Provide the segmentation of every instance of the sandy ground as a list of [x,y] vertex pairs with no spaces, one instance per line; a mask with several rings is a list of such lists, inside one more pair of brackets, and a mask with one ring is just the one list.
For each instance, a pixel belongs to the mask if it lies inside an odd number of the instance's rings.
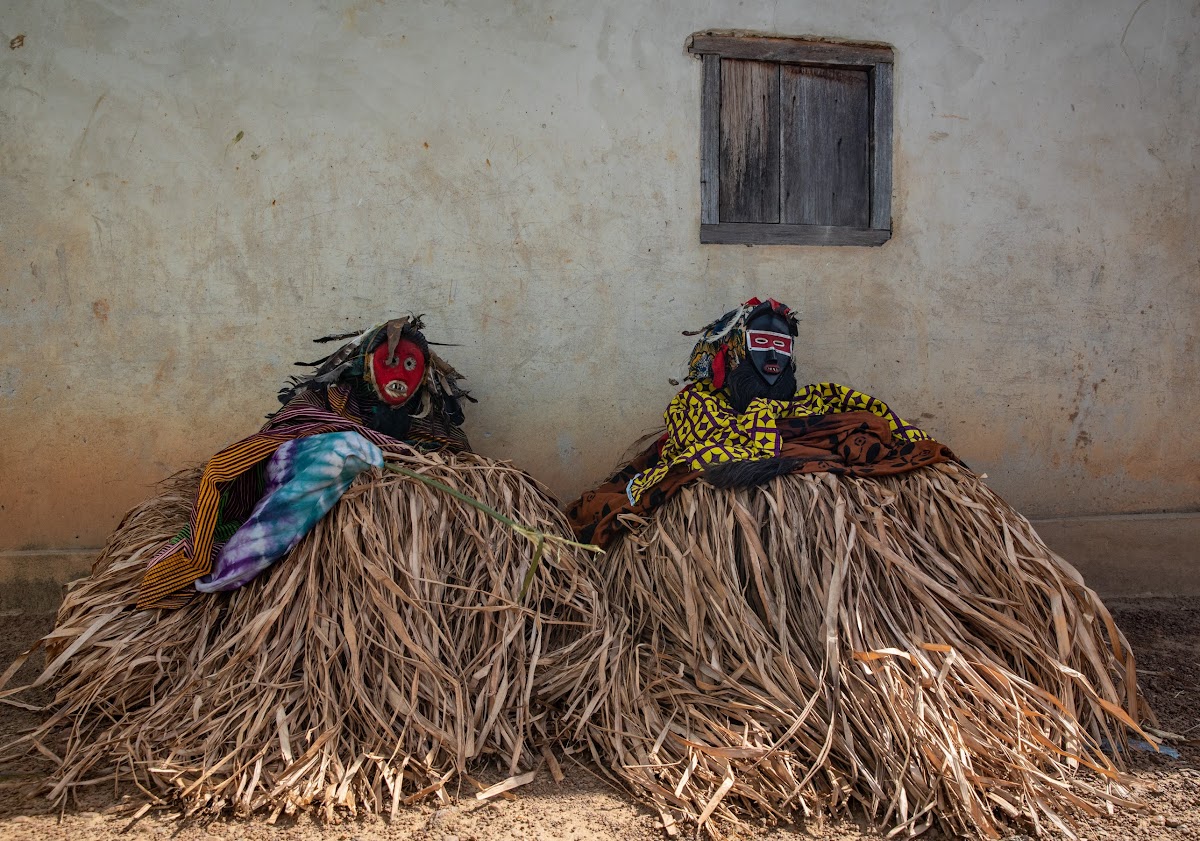
[[[142,799],[139,791],[102,785],[60,810],[28,790],[45,768],[34,759],[25,763],[0,767],[0,839],[53,839],[87,841],[106,839],[206,841],[245,839],[252,841],[361,841],[376,839],[449,841],[613,839],[617,841],[657,841],[664,837],[656,816],[582,764],[564,764],[565,781],[556,784],[547,776],[517,790],[509,798],[477,802],[469,791],[451,805],[415,807],[390,822],[373,816],[336,825],[324,825],[306,816],[270,827],[261,821],[184,822],[167,810],[153,810],[131,824],[131,818]],[[1149,805],[1146,810],[1083,820],[1079,825],[1082,839],[1200,839],[1200,599],[1158,600],[1144,599],[1115,602],[1109,605],[1137,653],[1142,684],[1164,728],[1192,740],[1177,745],[1181,759],[1136,752],[1130,760],[1135,786]],[[755,841],[814,838],[844,841],[882,836],[863,824],[845,820],[814,822],[804,826],[744,826],[733,831],[733,837]],[[0,618],[0,667],[52,627],[52,616],[4,616]],[[36,722],[37,714],[0,705],[0,742]],[[1009,841],[1024,841],[1025,836],[1014,828]],[[481,775],[488,783],[500,777],[485,771]],[[941,839],[939,832],[925,838]]]

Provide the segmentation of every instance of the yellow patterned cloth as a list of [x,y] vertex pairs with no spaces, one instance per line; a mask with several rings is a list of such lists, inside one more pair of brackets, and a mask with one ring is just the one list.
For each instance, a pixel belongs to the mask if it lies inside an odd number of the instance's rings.
[[665,414],[666,431],[657,465],[632,477],[626,490],[630,503],[636,505],[644,493],[663,479],[672,467],[685,464],[690,470],[700,470],[712,465],[731,461],[764,459],[779,456],[784,439],[778,425],[779,420],[855,411],[868,411],[886,420],[895,438],[904,441],[929,440],[931,436],[901,419],[883,401],[838,383],[815,383],[800,387],[791,401],[759,398],[752,400],[744,413],[736,414],[723,390],[713,390],[709,382],[697,382],[682,389],[670,403]]

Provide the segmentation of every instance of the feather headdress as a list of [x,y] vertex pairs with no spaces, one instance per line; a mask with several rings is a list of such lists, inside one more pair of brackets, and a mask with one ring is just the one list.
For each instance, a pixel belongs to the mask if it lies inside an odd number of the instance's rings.
[[727,373],[735,368],[745,359],[747,352],[745,328],[752,314],[762,307],[767,306],[786,319],[792,336],[798,334],[797,313],[787,306],[770,298],[764,302],[755,296],[744,303],[697,331],[684,331],[683,335],[700,337],[692,351],[685,380],[689,382],[709,381],[714,388],[721,388]]
[[[312,362],[296,362],[297,366],[314,368],[308,376],[292,377],[279,394],[280,403],[286,404],[306,391],[323,393],[336,384],[348,386],[360,398],[360,402],[381,419],[402,411],[409,420],[413,430],[456,449],[470,449],[465,435],[458,427],[465,421],[462,400],[477,402],[457,383],[465,377],[432,350],[422,331],[424,327],[422,316],[411,314],[375,326],[365,331],[325,336],[313,341],[320,343],[351,339],[332,353]],[[386,342],[388,357],[394,354],[397,346],[403,340],[409,340],[419,348],[425,358],[425,368],[420,387],[409,402],[398,408],[388,407],[376,398],[370,386],[371,355]]]

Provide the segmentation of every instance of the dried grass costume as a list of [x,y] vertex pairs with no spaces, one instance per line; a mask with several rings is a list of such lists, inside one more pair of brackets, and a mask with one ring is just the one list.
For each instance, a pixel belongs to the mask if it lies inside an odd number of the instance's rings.
[[[549,665],[597,647],[595,594],[573,550],[552,542],[540,547],[445,490],[394,472],[367,470],[292,551],[247,585],[231,592],[198,595],[188,585],[209,567],[225,521],[233,520],[264,459],[285,441],[333,430],[354,430],[381,449],[389,465],[407,469],[485,504],[529,529],[569,536],[569,529],[551,498],[519,469],[469,453],[461,429],[459,375],[427,348],[417,320],[399,319],[358,336],[281,394],[286,405],[262,430],[219,454],[204,467],[179,473],[164,482],[160,493],[129,512],[104,547],[89,578],[72,587],[43,646],[50,661],[35,685],[48,685],[54,694],[45,723],[7,749],[10,756],[36,750],[51,760],[49,795],[60,800],[82,785],[128,780],[192,813],[282,814],[312,808],[330,819],[363,811],[387,813],[428,796],[445,799],[472,765],[490,756],[515,773],[541,761],[548,713],[534,696],[535,677]],[[403,368],[413,345],[422,353],[424,368]]]
[[941,445],[901,420],[882,402],[832,383],[797,387],[792,400],[754,400],[732,419],[726,377],[748,362],[744,343],[753,314],[768,306],[795,331],[795,316],[782,304],[753,300],[708,326],[692,356],[688,384],[667,409],[665,435],[604,485],[583,495],[568,510],[578,535],[610,546],[607,556],[589,561],[607,597],[616,640],[606,673],[591,682],[565,723],[630,790],[659,808],[665,826],[700,825],[717,834],[740,818],[792,819],[855,806],[898,834],[913,836],[937,824],[952,832],[999,838],[1010,820],[1039,833],[1048,826],[1069,832],[1071,813],[1130,803],[1114,758],[1105,752],[1152,715],[1138,693],[1132,652],[1104,606],[1072,567],[1046,547],[1027,522]]

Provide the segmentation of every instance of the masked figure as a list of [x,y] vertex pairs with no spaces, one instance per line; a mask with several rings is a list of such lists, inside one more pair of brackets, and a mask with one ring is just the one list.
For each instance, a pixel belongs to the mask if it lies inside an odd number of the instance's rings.
[[544,687],[541,676],[558,662],[586,662],[603,617],[557,502],[518,468],[470,452],[464,432],[461,376],[432,350],[416,317],[396,319],[351,336],[326,337],[341,346],[279,392],[281,406],[259,431],[163,482],[156,495],[128,512],[95,560],[91,575],[68,589],[52,632],[40,641],[51,664],[38,681],[54,693],[41,727],[5,746],[16,756],[57,748],[46,790],[64,799],[98,779],[129,780],[185,815],[319,813],[322,821],[396,811],[431,796],[444,802],[483,758],[524,774],[554,746],[549,705],[571,685]]
[[314,374],[294,379],[278,395],[283,406],[259,432],[219,452],[205,466],[189,526],[151,561],[142,583],[138,607],[179,607],[199,592],[215,592],[240,588],[284,555],[329,511],[361,471],[383,465],[383,448],[403,444],[422,450],[467,451],[470,445],[459,427],[464,420],[460,401],[472,398],[456,384],[462,376],[430,350],[419,318],[406,317],[387,322],[361,334],[331,336],[317,341],[351,340],[334,353],[311,364]]
[[825,472],[869,477],[899,473],[955,459],[953,452],[895,414],[883,401],[835,382],[820,382],[797,387],[793,346],[798,324],[792,309],[776,301],[753,298],[705,327],[691,354],[686,385],[671,402],[665,413],[665,432],[647,450],[620,469],[607,483],[586,493],[567,510],[578,533],[587,540],[606,546],[624,527],[623,514],[647,515],[690,482],[701,478],[718,487],[749,487],[786,473]]
[[1023,517],[1009,507],[945,447],[876,398],[835,382],[796,383],[797,316],[782,303],[754,298],[700,330],[683,387],[666,407],[664,433],[648,449],[567,508],[578,537],[607,547],[603,560],[588,559],[594,580],[603,582],[615,631],[611,651],[553,682],[584,687],[566,715],[564,731],[582,734],[604,768],[659,809],[664,824],[791,818],[856,805],[897,834],[915,836],[937,823],[949,834],[991,838],[1009,834],[1008,819],[1027,827],[1055,824],[1078,805],[1095,810],[1127,800],[1113,787],[1121,755],[1105,753],[1132,735],[1149,739],[1136,722],[1154,719],[1137,691],[1132,653],[1103,605],[1071,567],[1047,548]]

